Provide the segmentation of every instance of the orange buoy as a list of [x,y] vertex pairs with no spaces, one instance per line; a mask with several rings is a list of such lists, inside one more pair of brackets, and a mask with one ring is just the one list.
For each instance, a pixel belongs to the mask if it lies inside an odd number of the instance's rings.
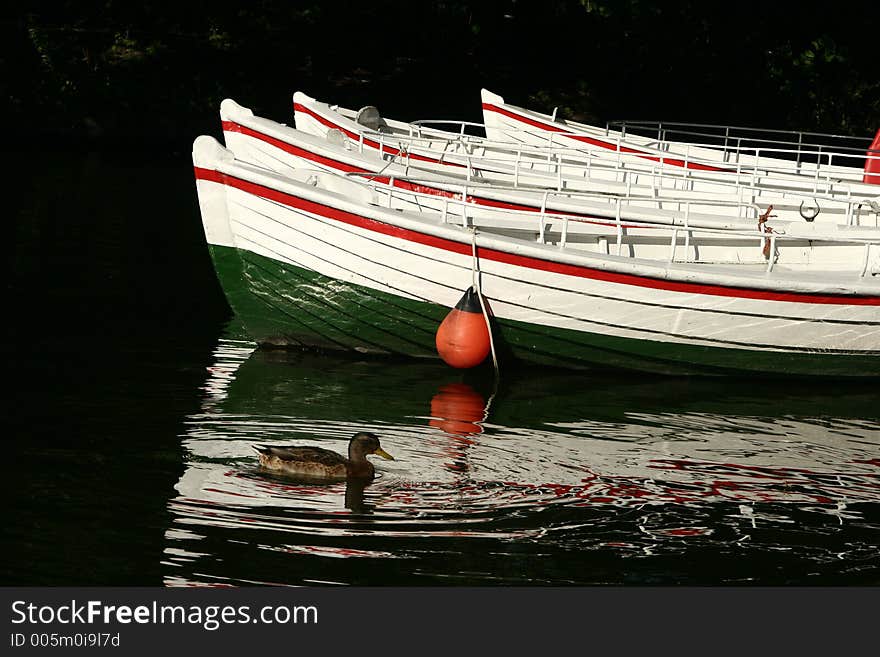
[[485,399],[469,385],[462,383],[452,383],[441,386],[431,400],[431,419],[429,425],[440,429],[448,434],[464,436],[482,433],[483,429],[479,423],[485,419]]
[[488,328],[483,315],[479,298],[475,289],[471,286],[464,294],[456,305],[449,313],[438,328],[436,336],[436,345],[439,356],[450,366],[461,369],[471,368],[483,362],[490,351],[490,338]]
[[866,164],[865,162],[863,181],[864,183],[880,185],[880,130],[879,128],[869,149],[866,154]]

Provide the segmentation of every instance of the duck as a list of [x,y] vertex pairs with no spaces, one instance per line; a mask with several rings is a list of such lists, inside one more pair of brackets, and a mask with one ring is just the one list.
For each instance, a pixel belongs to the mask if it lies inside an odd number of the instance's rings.
[[336,452],[322,448],[307,446],[285,446],[253,445],[254,449],[259,453],[260,466],[267,469],[310,478],[330,480],[373,480],[375,472],[374,466],[365,456],[374,454],[388,460],[396,460],[381,447],[379,439],[375,434],[367,432],[358,432],[349,441],[347,458]]

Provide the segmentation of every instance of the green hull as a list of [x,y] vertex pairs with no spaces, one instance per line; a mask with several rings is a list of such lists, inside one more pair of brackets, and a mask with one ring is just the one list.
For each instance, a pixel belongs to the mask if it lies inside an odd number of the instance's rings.
[[[307,270],[234,248],[211,245],[210,249],[219,280],[232,307],[256,342],[268,345],[436,359],[435,332],[450,309],[335,280]],[[814,353],[765,352],[687,345],[623,338],[496,319],[493,334],[501,363],[511,359],[564,368],[587,369],[610,367],[669,374],[739,374],[760,373],[773,375],[812,374],[828,376],[880,376],[880,357]]]

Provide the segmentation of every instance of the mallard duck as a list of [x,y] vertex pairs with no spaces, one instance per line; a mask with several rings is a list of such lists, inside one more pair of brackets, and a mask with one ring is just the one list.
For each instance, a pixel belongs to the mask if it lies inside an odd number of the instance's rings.
[[265,468],[306,477],[337,480],[352,479],[372,479],[374,475],[374,465],[365,457],[370,454],[375,454],[390,461],[395,459],[381,448],[378,437],[372,433],[360,432],[352,437],[349,443],[347,458],[333,451],[317,447],[301,446],[271,446],[265,445],[253,446],[259,453],[260,465]]

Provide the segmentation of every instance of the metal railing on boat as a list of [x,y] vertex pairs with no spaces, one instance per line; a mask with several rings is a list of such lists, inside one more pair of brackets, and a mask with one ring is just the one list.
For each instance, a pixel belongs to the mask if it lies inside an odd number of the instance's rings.
[[[627,157],[631,166],[639,160],[655,161],[663,165],[670,165],[684,170],[684,175],[692,176],[699,167],[716,169],[715,173],[743,175],[783,175],[813,178],[816,185],[846,182],[853,183],[862,182],[867,161],[880,160],[880,151],[853,150],[848,152],[839,149],[829,150],[820,145],[814,150],[762,146],[731,148],[720,152],[717,158],[708,157],[694,152],[701,150],[718,151],[718,146],[708,143],[692,143],[676,142],[679,150],[672,150],[669,143],[629,143],[623,135],[615,135],[611,144],[612,148],[591,146],[587,144],[577,147],[576,151],[599,157],[607,158],[609,153],[614,153],[619,164]],[[562,145],[558,142],[579,138],[577,134],[561,132],[547,132],[545,144],[528,144],[528,148],[545,148],[556,149]],[[497,142],[522,145],[521,141]],[[505,127],[502,132],[508,134],[512,131]],[[534,133],[526,132],[533,137]]]
[[[819,168],[853,169],[852,175],[862,175],[867,159],[880,159],[880,151],[870,151],[871,139],[838,134],[702,124],[691,124],[672,122],[624,121],[607,122],[604,132],[597,128],[596,135],[602,134],[605,139],[611,139],[614,147],[611,151],[620,152],[627,148],[647,148],[671,153],[676,152],[684,157],[684,161],[693,164],[734,163],[745,157],[755,158],[759,167],[761,155],[775,154],[774,160],[791,161],[795,168],[776,168],[777,172],[800,173],[803,163],[813,163]],[[465,135],[467,127],[486,129],[486,123],[438,119],[415,121],[409,124],[409,135],[421,137],[448,137],[454,134],[477,141],[481,136]],[[657,131],[656,142],[632,142],[627,139],[627,126],[649,126]],[[717,141],[672,140],[667,137],[671,127],[681,127],[681,134],[691,137],[704,137]],[[732,131],[750,131],[760,134],[791,135],[792,139],[766,139],[739,135]],[[521,135],[536,136],[535,131],[504,126],[498,129],[511,138]],[[554,140],[577,137],[577,132],[551,132],[547,132],[547,146],[554,147]],[[831,144],[804,140],[805,136],[839,141],[848,140],[860,145]],[[719,158],[710,158],[694,155],[691,149],[706,149],[719,152]],[[449,131],[432,129],[426,134],[421,131],[421,126],[444,125],[457,128]],[[619,125],[621,130],[612,132],[611,125]],[[589,126],[584,126],[584,134],[589,134]],[[841,164],[840,159],[847,160],[850,164]],[[723,131],[719,134],[704,130]],[[524,143],[520,140],[506,143]],[[764,165],[770,172],[775,170]],[[680,148],[673,152],[673,146]],[[829,161],[823,164],[824,157]]]
[[[841,134],[716,124],[643,120],[608,120],[605,130],[607,136],[618,131],[624,139],[628,133],[645,138],[644,132],[656,136],[657,148],[669,148],[672,144],[698,141],[707,147],[711,145],[725,153],[738,151],[743,148],[742,144],[771,144],[777,147],[792,147],[797,157],[795,161],[800,162],[805,149],[819,151],[831,147],[842,152],[857,153],[862,156],[870,152],[871,138]],[[673,139],[669,135],[681,135],[684,139]]]
[[[860,224],[865,197],[854,194],[850,184],[834,180],[824,189],[817,184],[808,189],[783,188],[763,183],[757,176],[758,168],[752,168],[747,180],[711,179],[697,178],[690,169],[664,167],[662,156],[659,162],[649,165],[616,161],[609,168],[607,159],[587,158],[585,162],[571,161],[562,157],[571,154],[584,155],[583,149],[561,148],[519,148],[513,153],[502,145],[491,142],[480,144],[485,151],[492,148],[508,156],[492,158],[484,154],[458,153],[449,154],[446,150],[456,139],[443,139],[444,152],[433,152],[438,162],[455,164],[463,169],[467,181],[485,181],[485,175],[509,175],[512,188],[534,188],[538,183],[530,178],[528,184],[521,185],[522,178],[537,175],[554,176],[552,184],[548,177],[540,187],[554,187],[558,192],[567,189],[566,182],[576,180],[590,180],[593,172],[619,174],[619,179],[611,182],[626,184],[629,191],[633,176],[645,176],[650,179],[651,196],[667,198],[664,181],[671,181],[673,191],[693,191],[693,185],[699,181],[727,189],[741,201],[755,202],[764,194],[783,193],[789,196],[796,196],[818,207],[818,202],[842,203],[847,225]],[[407,175],[412,168],[419,170],[420,163],[413,164],[412,153],[414,146],[424,142],[429,149],[439,143],[436,138],[413,137],[407,141],[384,133],[363,131],[357,143],[359,151],[363,152],[367,137],[377,141],[379,154],[389,160],[395,160],[404,165]],[[497,168],[512,166],[512,171]],[[539,163],[543,168],[537,169]]]
[[[710,165],[718,162],[703,158],[688,159],[688,155],[661,153],[649,160],[624,152],[620,140],[612,158],[608,150],[589,146],[573,147],[553,143],[555,133],[551,133],[546,146],[469,138],[461,141],[457,135],[447,137],[392,134],[362,130],[357,141],[359,150],[363,152],[366,139],[377,142],[380,156],[391,158],[403,153],[406,165],[411,166],[411,154],[414,149],[422,148],[436,156],[438,163],[453,163],[465,167],[469,175],[488,166],[513,163],[513,186],[517,187],[520,175],[534,172],[538,162],[553,168],[557,176],[557,188],[562,188],[566,179],[588,178],[595,167],[604,171],[644,173],[664,179],[689,180],[712,180],[712,184],[728,184],[749,189],[777,188],[785,182],[804,182],[809,180],[812,187],[802,190],[811,194],[842,195],[846,197],[875,195],[873,189],[860,189],[861,194],[854,194],[852,186],[857,180],[842,180],[828,171],[823,174],[820,166],[808,174],[781,167],[763,166],[760,159],[762,155],[773,164],[783,161],[773,155],[789,155],[794,152],[786,149],[755,149],[757,159],[752,165],[739,160],[726,171],[703,172],[689,165]],[[839,153],[825,152],[829,166]],[[686,166],[666,166],[671,159]],[[458,146],[464,152],[449,151],[451,146]],[[773,176],[792,176],[781,181]],[[487,152],[500,157],[488,157]],[[476,147],[483,152],[475,154]],[[718,174],[727,174],[725,179]]]
[[[780,241],[808,241],[812,244],[830,243],[864,245],[864,253],[859,277],[867,277],[872,249],[880,249],[880,233],[867,237],[860,235],[836,235],[829,232],[816,232],[806,237],[802,235],[790,235],[778,227],[767,231],[761,222],[756,221],[751,228],[745,226],[722,228],[691,224],[691,208],[695,206],[716,205],[720,207],[742,207],[742,203],[712,199],[678,199],[686,205],[679,224],[674,223],[675,213],[669,213],[674,222],[653,222],[623,216],[623,206],[632,199],[607,193],[602,199],[613,202],[615,216],[604,218],[615,228],[617,256],[621,256],[625,229],[640,228],[670,231],[669,263],[681,262],[689,264],[688,251],[694,234],[757,239],[762,247],[769,242],[766,272],[771,273],[778,259],[778,248]],[[372,172],[351,172],[344,174],[346,178],[357,179],[373,191],[386,197],[386,207],[393,208],[393,199],[429,198],[442,200],[442,209],[438,211],[429,208],[428,212],[438,212],[438,223],[454,223],[466,228],[492,229],[492,224],[483,217],[479,223],[473,211],[477,207],[485,214],[496,212],[537,221],[537,243],[547,244],[547,220],[554,219],[562,222],[559,241],[555,246],[563,250],[567,245],[571,222],[584,222],[587,217],[578,214],[547,210],[548,200],[558,191],[544,190],[539,211],[483,206],[475,206],[471,195],[483,186],[457,185],[447,184],[442,197],[435,193],[419,191],[412,187],[437,185],[437,180],[409,177],[389,177],[387,182],[379,180],[380,176]],[[684,233],[685,260],[676,260],[680,233]],[[410,187],[403,189],[394,186],[395,181],[408,183]],[[760,213],[761,208],[754,204],[745,204],[756,213]],[[449,208],[458,208],[461,212],[455,213]],[[450,222],[450,217],[459,219]]]

